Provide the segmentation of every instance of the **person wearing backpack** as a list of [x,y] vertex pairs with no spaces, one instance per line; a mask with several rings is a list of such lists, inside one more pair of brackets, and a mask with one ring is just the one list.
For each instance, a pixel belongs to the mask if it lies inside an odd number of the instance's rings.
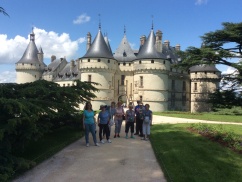
[[136,121],[136,133],[133,135],[140,135],[138,136],[143,137],[143,131],[142,126],[144,118],[144,114],[143,113],[144,109],[143,105],[141,101],[137,101],[138,105],[135,107]]
[[129,128],[131,128],[131,137],[129,137],[135,139],[135,137],[133,136],[134,132],[134,127],[135,117],[135,113],[133,109],[133,105],[131,104],[130,103],[129,108],[126,112],[125,119],[126,117],[126,123],[125,127],[126,139],[128,139],[128,136]]

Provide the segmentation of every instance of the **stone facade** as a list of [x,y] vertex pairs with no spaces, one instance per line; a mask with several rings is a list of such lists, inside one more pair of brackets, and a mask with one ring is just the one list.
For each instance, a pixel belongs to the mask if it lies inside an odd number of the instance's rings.
[[[100,29],[93,42],[91,34],[87,33],[87,53],[82,57],[69,62],[64,58],[56,59],[55,55],[51,57],[51,62],[48,66],[43,63],[43,52],[41,48],[37,50],[34,40],[34,32],[31,33],[30,43],[21,59],[16,63],[17,83],[31,82],[36,80],[43,79],[55,82],[63,86],[71,86],[77,78],[83,81],[99,82],[98,88],[99,92],[95,93],[97,97],[92,101],[93,109],[99,109],[99,106],[105,104],[110,105],[111,102],[121,100],[127,105],[130,103],[136,104],[136,100],[142,100],[144,104],[149,104],[152,111],[162,111],[173,110],[197,112],[205,111],[209,111],[209,105],[207,104],[208,94],[214,91],[218,86],[220,79],[220,71],[213,66],[194,66],[187,72],[172,68],[172,65],[177,63],[181,60],[175,52],[180,50],[179,43],[174,47],[170,47],[170,42],[167,40],[162,43],[162,33],[159,29],[154,35],[153,27],[148,37],[141,35],[140,42],[140,50],[132,50],[126,37],[126,32],[117,50],[113,54],[110,46],[107,37],[103,36]],[[81,103],[80,109],[84,108]],[[27,58],[27,55],[33,55],[31,56]]]

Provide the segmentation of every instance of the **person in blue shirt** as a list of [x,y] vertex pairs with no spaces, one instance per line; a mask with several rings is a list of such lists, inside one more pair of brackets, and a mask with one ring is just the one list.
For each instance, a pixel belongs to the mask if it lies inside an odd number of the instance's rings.
[[109,139],[110,135],[109,126],[110,116],[108,111],[106,111],[106,107],[103,105],[100,106],[101,111],[98,116],[98,122],[99,130],[99,134],[100,142],[104,144],[105,143],[102,137],[103,129],[104,131],[105,135],[106,133],[106,138],[108,143],[111,143],[111,140]]
[[83,127],[85,131],[85,137],[86,143],[86,147],[89,147],[89,132],[91,132],[95,146],[99,146],[99,144],[97,143],[95,131],[95,117],[94,117],[95,115],[93,109],[92,111],[92,106],[90,102],[87,102],[84,109],[83,116]]

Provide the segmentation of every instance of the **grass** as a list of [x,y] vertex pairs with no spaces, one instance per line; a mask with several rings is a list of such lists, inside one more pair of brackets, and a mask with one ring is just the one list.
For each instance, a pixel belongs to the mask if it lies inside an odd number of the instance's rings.
[[[166,176],[168,181],[184,181],[209,182],[214,181],[212,182],[242,181],[242,155],[239,154],[229,149],[224,147],[217,143],[213,142],[206,138],[200,135],[189,132],[186,128],[192,125],[188,124],[178,124],[174,125],[166,124],[161,125],[156,125],[152,126],[151,143],[158,161],[160,164]],[[237,134],[242,134],[242,126],[225,126],[224,130],[234,129]]]
[[231,122],[235,122],[242,123],[242,116],[240,115],[217,115],[213,113],[199,113],[181,112],[154,112],[154,115],[168,116],[171,117],[185,118],[192,119],[197,119],[213,121]]
[[[39,140],[30,142],[23,153],[21,153],[17,154],[18,157],[22,157],[25,159],[32,161],[32,163],[36,165],[40,163],[46,159],[52,156],[59,151],[63,149],[63,148],[77,140],[83,136],[83,132],[78,128],[71,127],[67,126],[54,130],[53,132],[49,133],[44,136]],[[17,171],[17,173],[15,177],[21,174],[25,171]]]

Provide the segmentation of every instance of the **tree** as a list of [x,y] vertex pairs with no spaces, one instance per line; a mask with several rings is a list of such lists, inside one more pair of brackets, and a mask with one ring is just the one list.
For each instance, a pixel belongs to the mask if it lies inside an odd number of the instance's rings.
[[93,85],[94,83],[75,81],[76,84],[70,87],[60,87],[57,83],[40,80],[31,83],[19,84],[12,83],[4,84],[0,84],[0,181],[7,181],[17,169],[28,168],[31,164],[31,162],[19,158],[14,155],[14,152],[21,152],[29,141],[38,139],[53,128],[59,125],[60,122],[65,123],[67,119],[71,119],[74,114],[79,111],[78,107],[80,103],[96,98],[94,92],[98,91]]
[[211,32],[206,33],[201,37],[203,42],[201,48],[189,47],[185,52],[179,52],[182,59],[182,62],[175,66],[188,70],[192,65],[209,64],[220,64],[229,66],[234,68],[237,70],[235,74],[231,74],[223,75],[224,80],[226,80],[230,83],[232,83],[231,86],[240,85],[242,84],[242,62],[235,63],[231,58],[242,58],[242,22],[236,23],[224,22],[226,23],[222,23],[223,27],[222,29]]
[[6,16],[9,16],[5,10],[4,8],[0,7],[0,13],[2,13]]

